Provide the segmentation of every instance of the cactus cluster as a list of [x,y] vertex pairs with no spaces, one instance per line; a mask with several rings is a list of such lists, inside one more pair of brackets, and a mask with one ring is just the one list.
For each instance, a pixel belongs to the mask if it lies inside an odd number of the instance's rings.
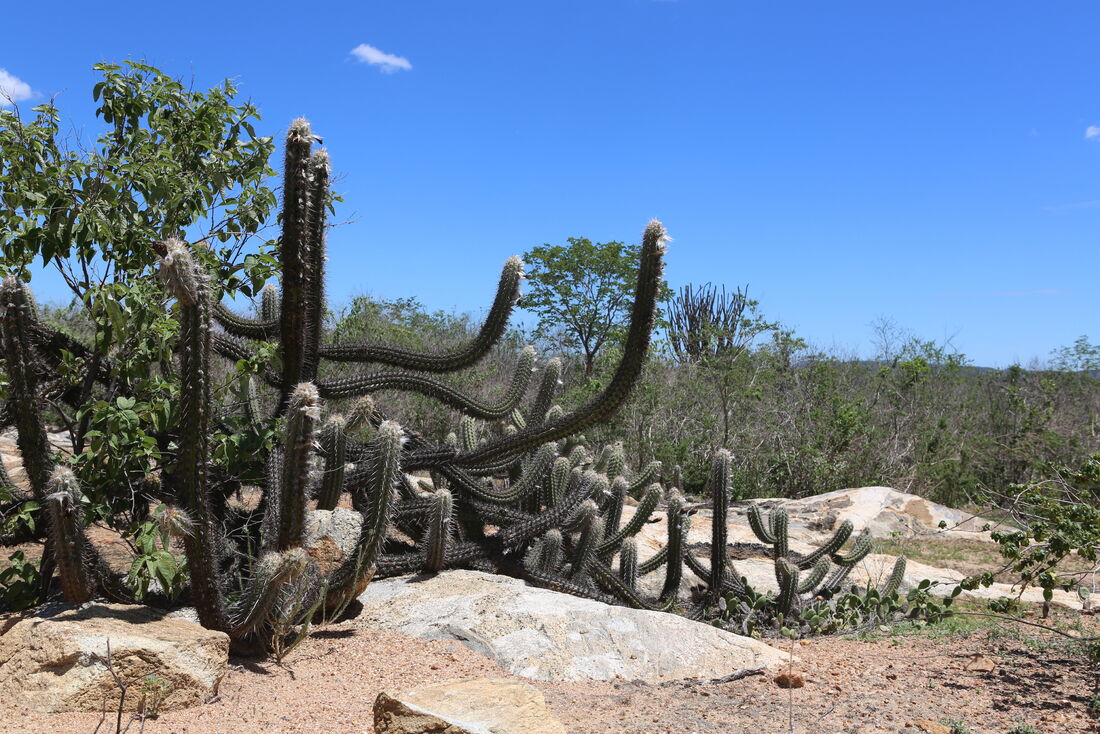
[[[879,587],[843,592],[844,584],[852,569],[870,553],[872,545],[869,535],[860,533],[846,553],[841,551],[853,534],[852,522],[845,520],[825,542],[810,553],[800,554],[790,550],[788,537],[789,519],[786,510],[775,506],[766,517],[757,504],[748,509],[749,525],[756,537],[770,547],[778,591],[775,595],[759,593],[730,567],[720,586],[713,575],[708,588],[707,606],[713,604],[722,618],[736,621],[747,635],[763,623],[773,623],[779,628],[797,623],[807,632],[819,632],[857,626],[863,622],[883,620],[898,607],[894,603],[897,592],[904,578],[906,559],[903,555],[897,559],[888,578]],[[716,537],[720,523],[716,503],[715,519]]]
[[[191,583],[184,601],[197,609],[202,625],[227,632],[239,646],[272,645],[269,638],[317,615],[338,613],[373,576],[456,567],[484,568],[514,574],[567,591],[667,608],[676,595],[650,602],[636,598],[634,578],[654,569],[629,563],[633,536],[654,510],[661,495],[655,463],[632,475],[617,446],[593,455],[577,434],[609,416],[626,399],[646,360],[662,278],[665,231],[655,220],[644,230],[637,287],[622,359],[605,390],[579,409],[568,412],[552,404],[562,365],[550,359],[531,400],[525,400],[537,364],[534,349],[524,349],[507,392],[494,400],[466,394],[442,376],[474,365],[496,345],[518,300],[523,268],[518,257],[506,260],[492,307],[478,333],[468,342],[450,351],[420,352],[382,343],[325,344],[323,329],[326,213],[331,202],[329,160],[304,119],[290,125],[285,147],[279,289],[264,288],[258,318],[241,317],[221,303],[196,250],[176,238],[156,243],[161,276],[180,326],[174,361],[162,368],[179,382],[178,424],[157,439],[165,449],[150,498],[168,505],[157,517],[183,547]],[[47,437],[42,385],[61,350],[84,355],[90,351],[40,322],[26,285],[10,277],[0,290],[0,325],[11,396],[0,423],[15,425],[33,496],[44,507],[46,550],[42,570],[47,586],[56,563],[60,591],[72,603],[100,596],[133,602],[127,588],[97,555],[84,533],[79,486],[71,471],[56,469]],[[277,366],[234,378],[244,427],[278,431],[275,449],[255,453],[248,476],[264,477],[258,507],[230,501],[245,481],[212,462],[211,434],[229,429],[214,381],[215,358],[249,361],[261,340],[278,348]],[[422,393],[464,416],[458,435],[438,445],[388,419],[371,395],[391,389]],[[334,509],[346,498],[363,519],[355,550],[325,574],[304,547],[303,533],[308,509]],[[349,377],[325,379],[321,367],[326,362],[355,363],[365,367]],[[112,377],[110,356],[101,354],[88,378],[106,385]],[[629,494],[642,497],[636,518],[621,524],[622,506]],[[435,484],[428,492],[407,473],[429,471]],[[617,553],[628,559],[612,571]]]

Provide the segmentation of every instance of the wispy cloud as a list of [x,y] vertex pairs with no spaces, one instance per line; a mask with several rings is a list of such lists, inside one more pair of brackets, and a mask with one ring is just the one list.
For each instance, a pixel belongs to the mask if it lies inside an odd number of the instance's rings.
[[13,103],[22,101],[31,98],[34,94],[32,88],[28,84],[17,77],[9,73],[6,69],[0,68],[0,107]]
[[1056,288],[1039,288],[1041,289],[1021,290],[973,291],[941,291],[933,292],[932,295],[940,297],[1024,297],[1047,296],[1062,296],[1069,295],[1069,291]]
[[351,54],[358,60],[366,64],[377,66],[385,73],[393,73],[400,70],[412,70],[412,65],[407,58],[384,52],[377,48],[365,43],[359,45],[352,49]]
[[1088,140],[1100,141],[1100,126],[1093,125],[1087,127],[1085,131],[1084,138]]

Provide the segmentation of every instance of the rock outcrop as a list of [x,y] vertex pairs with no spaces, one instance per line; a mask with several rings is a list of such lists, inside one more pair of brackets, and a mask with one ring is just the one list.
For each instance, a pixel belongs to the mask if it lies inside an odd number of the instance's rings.
[[356,622],[363,627],[381,627],[424,639],[453,639],[494,660],[511,673],[536,680],[605,680],[617,677],[650,681],[720,677],[738,669],[786,662],[786,654],[758,640],[740,636],[675,615],[619,607],[527,585],[519,580],[472,571],[448,571],[432,577],[404,577],[373,582],[359,598],[364,607]]
[[[10,619],[0,638],[0,699],[17,702],[41,712],[102,711],[106,700],[108,709],[116,707],[121,692],[107,665],[108,642],[113,670],[129,686],[124,708],[129,711],[142,711],[144,692],[163,688],[163,697],[156,705],[161,712],[199,704],[213,697],[227,671],[229,639],[224,633],[208,630],[184,619],[170,618],[148,607],[93,603],[77,608],[65,605],[51,605],[34,616]],[[142,686],[147,676],[155,677]]]

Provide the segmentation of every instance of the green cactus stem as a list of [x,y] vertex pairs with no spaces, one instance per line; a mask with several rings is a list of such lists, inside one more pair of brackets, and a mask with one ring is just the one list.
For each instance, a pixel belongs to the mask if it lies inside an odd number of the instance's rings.
[[326,255],[326,217],[331,198],[329,190],[330,162],[327,151],[321,150],[312,154],[307,163],[310,189],[308,194],[305,232],[307,268],[307,286],[304,292],[305,318],[305,353],[303,379],[312,381],[316,379],[320,359],[319,350],[321,346],[325,313],[325,289],[324,278]]
[[708,582],[710,592],[715,595],[721,592],[722,582],[726,574],[727,558],[728,508],[729,510],[731,455],[726,449],[719,449],[712,459],[711,473],[709,479],[709,487],[712,497],[712,527],[710,577]]
[[282,229],[278,252],[282,267],[282,298],[280,308],[280,342],[282,349],[282,362],[280,412],[286,405],[291,393],[298,384],[308,380],[307,371],[308,330],[307,323],[308,296],[306,292],[311,283],[308,238],[308,220],[310,185],[309,161],[313,136],[308,121],[302,117],[292,122],[286,136],[284,167]]
[[748,516],[750,527],[759,540],[765,544],[772,545],[776,544],[776,539],[771,530],[772,522],[765,522],[759,506],[755,504],[749,507]]
[[798,595],[799,579],[799,571],[797,567],[781,558],[776,563],[777,579],[779,583],[779,592],[776,603],[776,611],[785,616],[789,616],[794,602]]
[[665,565],[666,572],[665,579],[660,598],[665,605],[670,605],[677,600],[681,583],[684,560],[684,552],[688,518],[683,511],[684,507],[683,499],[677,492],[668,498],[667,508],[668,530],[668,558]]
[[270,550],[284,551],[302,544],[306,504],[306,492],[320,407],[316,388],[310,383],[302,383],[291,393],[286,414],[286,419],[282,473],[279,481],[278,500],[268,504],[267,533],[265,537],[265,547]]
[[321,396],[327,399],[341,399],[386,390],[402,390],[423,394],[469,416],[483,420],[500,420],[509,415],[523,397],[531,378],[535,355],[534,348],[528,347],[522,350],[511,384],[498,403],[490,403],[466,394],[441,380],[432,377],[404,371],[379,371],[352,377],[320,382],[318,386]]
[[271,284],[266,284],[261,292],[260,319],[264,322],[268,322],[273,324],[279,320],[279,293],[277,288]]
[[342,415],[336,414],[327,419],[320,433],[320,443],[324,456],[323,473],[317,501],[317,510],[334,510],[342,493],[347,462],[347,422]]
[[14,277],[7,277],[0,286],[0,331],[2,331],[6,373],[10,384],[8,408],[17,432],[16,441],[34,497],[41,502],[46,496],[53,466],[53,450],[49,443],[45,423],[40,411],[39,402],[38,379],[33,367],[35,356],[33,344],[34,316],[36,309],[33,298],[25,284]]
[[209,490],[210,382],[210,315],[207,277],[182,241],[171,239],[162,243],[160,273],[168,289],[178,302],[180,315],[180,412],[178,446],[175,465],[171,467],[171,484],[176,494],[176,503],[183,508],[192,521],[191,532],[183,540],[191,581],[191,598],[203,627],[228,632],[231,627],[226,613],[224,593],[218,571],[221,542],[220,525],[211,508]]
[[543,369],[543,373],[534,399],[525,417],[525,425],[521,426],[517,424],[517,428],[525,428],[527,424],[538,424],[545,421],[559,387],[562,383],[562,364],[560,358],[554,357],[547,362]]
[[580,514],[580,536],[574,550],[571,560],[571,567],[569,578],[573,580],[584,578],[588,571],[589,566],[595,558],[597,549],[603,534],[603,526],[594,502],[588,500],[582,506]]
[[886,598],[891,596],[897,592],[903,582],[907,564],[906,556],[899,556],[896,560],[890,575],[879,591],[882,598]]
[[82,520],[82,497],[77,479],[68,467],[59,467],[52,473],[48,487],[49,493],[46,499],[50,521],[50,533],[62,591],[67,602],[74,604],[81,604],[91,599],[95,590],[85,560],[86,541]]
[[649,487],[636,508],[633,516],[620,530],[612,535],[601,544],[598,551],[601,555],[609,551],[615,550],[624,539],[638,533],[651,516],[661,499],[662,493],[660,486],[655,484]]
[[636,382],[647,359],[657,300],[663,286],[662,269],[667,237],[664,227],[655,219],[647,226],[642,239],[639,274],[627,337],[623,346],[623,357],[604,391],[583,407],[553,420],[530,426],[512,435],[495,438],[473,450],[460,453],[452,461],[455,465],[465,467],[488,463],[529,450],[549,441],[555,441],[580,432],[610,416],[625,400]]
[[432,503],[428,515],[428,526],[424,546],[425,559],[424,567],[427,572],[434,573],[443,570],[451,532],[453,501],[451,493],[445,489],[438,489],[432,496]]
[[471,366],[484,357],[503,334],[519,295],[519,287],[523,274],[523,263],[518,257],[511,257],[504,265],[494,302],[484,323],[474,339],[453,352],[423,353],[384,344],[334,345],[320,348],[320,356],[325,359],[341,362],[379,363],[399,368],[424,372],[452,372]]
[[619,557],[619,574],[625,586],[632,590],[636,589],[639,574],[638,553],[637,542],[636,538],[627,538],[623,542],[620,548]]

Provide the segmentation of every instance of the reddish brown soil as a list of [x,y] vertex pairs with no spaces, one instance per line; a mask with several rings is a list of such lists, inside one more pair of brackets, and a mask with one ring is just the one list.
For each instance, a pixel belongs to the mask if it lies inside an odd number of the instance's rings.
[[[772,678],[778,671],[725,684],[682,682],[647,684],[625,681],[570,683],[533,682],[544,694],[551,709],[570,732],[696,732],[703,734],[806,732],[921,732],[911,724],[920,718],[934,721],[961,720],[973,734],[1006,733],[1014,726],[1029,725],[1044,734],[1069,734],[1100,731],[1091,703],[1098,672],[1086,665],[1081,643],[1009,624],[965,633],[888,636],[869,641],[835,638],[810,640],[794,646],[805,687],[787,690],[777,688]],[[494,663],[453,642],[416,640],[391,633],[353,629],[347,623],[322,629],[292,653],[283,665],[236,659],[216,701],[197,708],[167,713],[145,722],[146,734],[371,733],[373,700],[382,689],[397,691],[432,682],[503,674]],[[100,714],[42,715],[8,704],[0,721],[0,732],[27,734],[91,734],[100,719]],[[1100,633],[1094,618],[1085,618],[1083,635]],[[99,732],[114,732],[113,717],[108,717]],[[134,722],[129,732],[137,733],[141,722]]]

